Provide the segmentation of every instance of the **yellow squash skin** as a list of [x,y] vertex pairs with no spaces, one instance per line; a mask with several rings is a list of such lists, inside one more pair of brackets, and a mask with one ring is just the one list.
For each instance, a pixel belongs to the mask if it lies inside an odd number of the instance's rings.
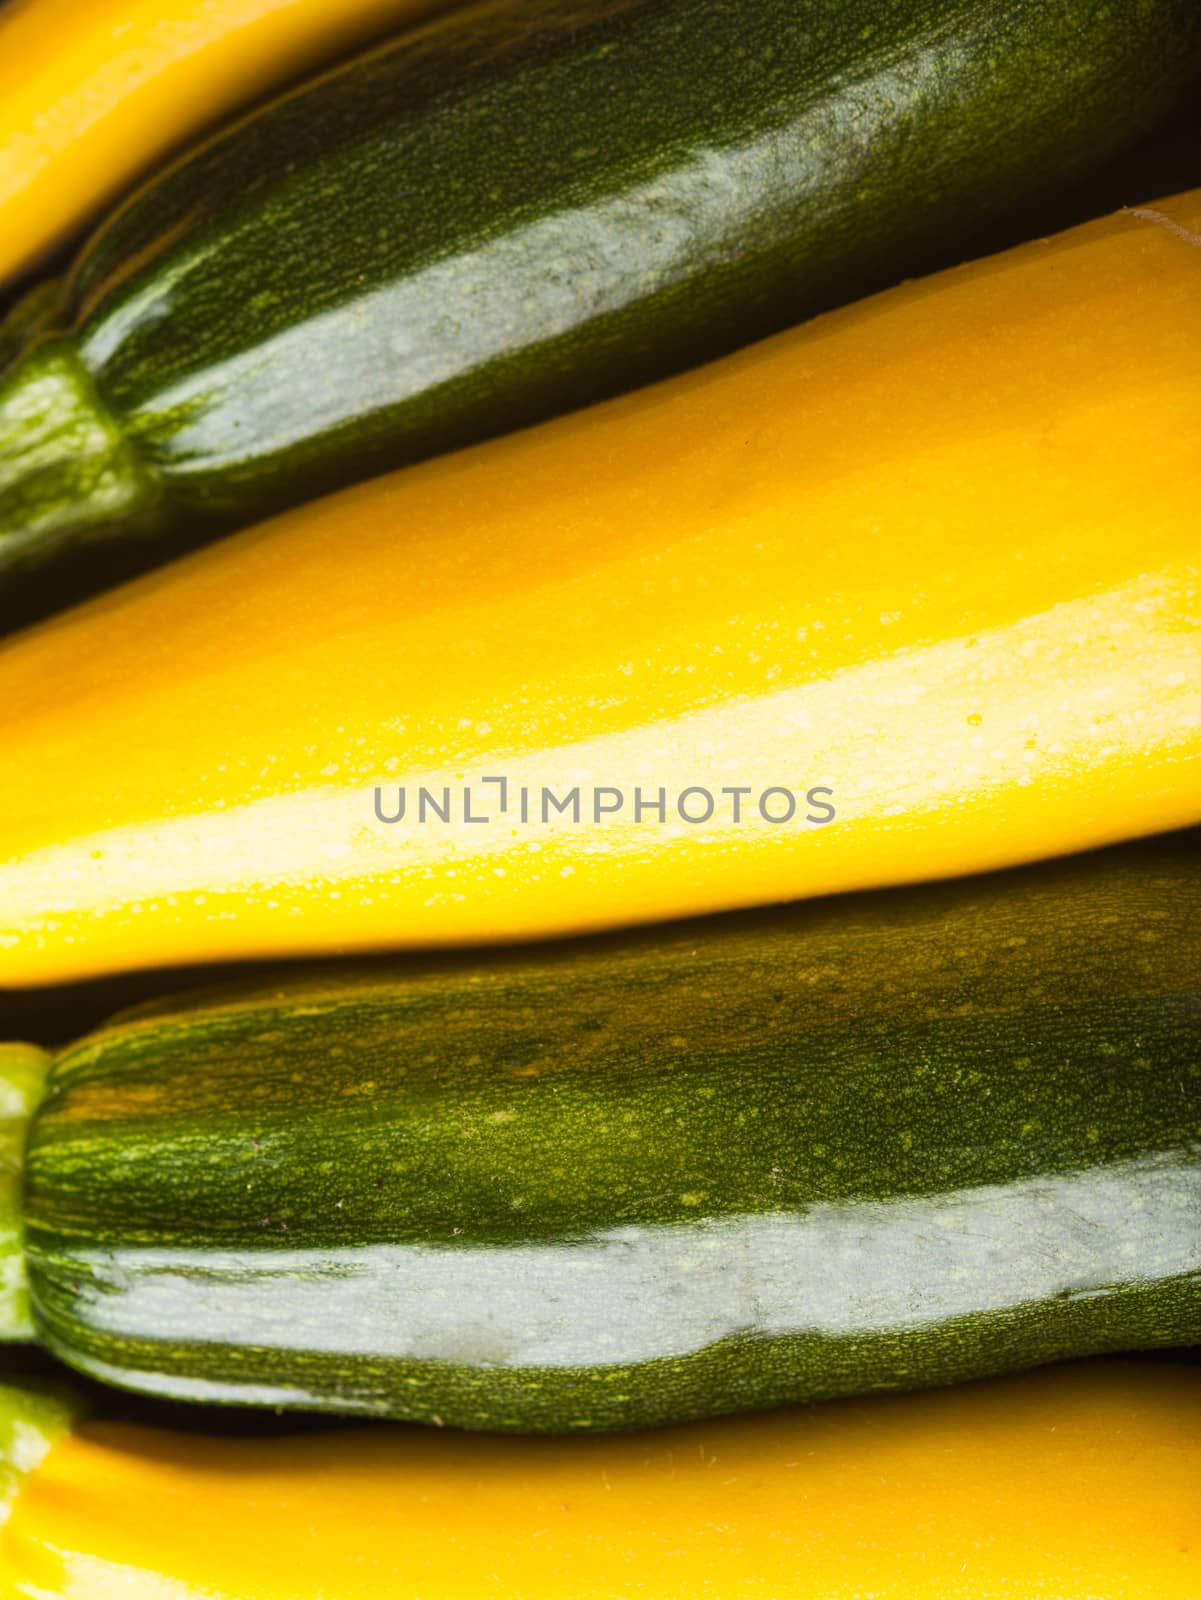
[[0,10],[0,282],[33,262],[167,152],[203,128],[405,19],[435,9],[435,0],[218,0],[18,0]]
[[[33,985],[150,964],[539,936],[998,867],[1201,820],[1201,556],[1194,499],[1201,471],[1201,190],[888,292],[668,383],[311,504],[12,639],[0,652],[0,985]],[[792,823],[776,825],[723,799],[707,824],[633,817],[635,785],[649,798],[694,786],[790,787],[802,796]],[[541,786],[562,794],[582,784],[583,817],[539,817]],[[451,822],[414,819],[420,786],[451,789]],[[625,809],[594,824],[591,786],[620,786]],[[834,821],[809,823],[804,794],[815,785],[833,790]],[[374,785],[389,816],[401,785],[412,804],[401,824],[375,819]],[[490,824],[463,821],[461,786]],[[497,775],[509,779],[509,813],[498,814]],[[518,786],[533,794],[528,824],[518,818]]]
[[79,1423],[23,1485],[0,1541],[0,1595],[58,1600],[443,1600],[911,1600],[1194,1600],[1201,1591],[1201,1370],[1115,1363],[1053,1371],[935,1394],[872,1400],[606,1439],[524,1440],[406,1431],[390,1426],[271,1440],[207,1437],[112,1423]]

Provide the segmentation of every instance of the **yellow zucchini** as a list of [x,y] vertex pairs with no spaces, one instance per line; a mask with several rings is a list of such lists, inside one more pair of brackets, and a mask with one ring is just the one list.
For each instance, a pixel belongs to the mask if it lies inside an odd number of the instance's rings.
[[[70,1422],[43,1399],[20,1440],[26,1476],[6,1484],[13,1508],[0,1537],[0,1594],[54,1600],[381,1600],[471,1600],[517,1596],[525,1600],[674,1600],[699,1595],[746,1600],[1196,1600],[1201,1582],[1201,1368],[1111,1363],[1062,1369],[935,1394],[854,1402],[613,1438],[559,1441],[420,1433],[386,1425],[280,1438],[223,1438],[110,1421]],[[30,1400],[10,1389],[0,1393],[5,1432]]]
[[893,290],[671,381],[508,438],[379,479],[301,508],[10,640],[0,656],[0,985],[38,984],[150,964],[536,936],[996,867],[1201,820],[1201,582],[1193,500],[1201,465],[1201,190]]
[[28,266],[171,149],[207,125],[406,19],[434,9],[434,0],[233,0],[23,0],[0,8],[0,281]]

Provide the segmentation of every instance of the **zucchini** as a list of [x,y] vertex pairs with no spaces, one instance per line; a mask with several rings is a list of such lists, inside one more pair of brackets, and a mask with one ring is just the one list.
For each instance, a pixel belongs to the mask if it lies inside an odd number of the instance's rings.
[[102,1380],[171,1399],[321,1409],[509,1431],[621,1429],[798,1400],[940,1384],[1090,1353],[1193,1342],[1201,1328],[1201,858],[1184,846],[731,923],[416,973],[346,969],[159,1003],[101,1030],[56,1058],[28,1137],[23,1222],[34,1330],[51,1353]]
[[1055,1600],[1195,1600],[1201,1588],[1199,1509],[1201,1372],[1176,1363],[1095,1362],[933,1394],[797,1409],[646,1434],[568,1441],[440,1435],[384,1425],[229,1436],[101,1416],[81,1422],[70,1414],[71,1397],[0,1384],[0,1495],[12,1505],[0,1531],[0,1594],[51,1600],[122,1596],[166,1600],[475,1600],[506,1594],[529,1600],[628,1600],[635,1582],[640,1600],[719,1594],[723,1600],[998,1600],[1054,1595]]
[[891,290],[646,391],[325,497],[0,644],[0,986],[36,985],[158,965],[515,940],[984,870],[1201,821],[1201,618],[1192,494],[1201,477],[1201,215],[1200,190]]
[[58,337],[44,334],[0,386],[0,575],[91,540],[220,529],[365,475],[530,422],[688,365],[918,270],[953,261],[973,229],[1101,163],[1160,119],[1201,68],[1201,15],[1194,0],[581,0],[498,0],[425,26],[249,116],[168,170],[113,214],[59,286]]

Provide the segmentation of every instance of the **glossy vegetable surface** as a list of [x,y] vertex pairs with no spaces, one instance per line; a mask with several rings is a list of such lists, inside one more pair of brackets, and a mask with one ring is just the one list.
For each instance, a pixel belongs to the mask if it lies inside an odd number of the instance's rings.
[[89,221],[95,210],[180,142],[306,70],[423,11],[435,9],[433,0],[340,0],[335,7],[321,0],[102,0],[23,0],[0,7],[0,282],[29,265],[61,238]]
[[500,0],[419,30],[242,122],[139,193],[91,243],[62,286],[58,339],[46,336],[0,386],[0,573],[106,536],[167,536],[182,522],[224,527],[369,473],[514,427],[695,362],[918,269],[954,261],[970,228],[1095,165],[1153,124],[1201,68],[1201,12],[1188,0],[772,0]]
[[144,1008],[57,1057],[29,1136],[23,1207],[33,1324],[46,1347],[93,1376],[170,1398],[373,1413],[486,1429],[569,1430],[639,1426],[806,1398],[945,1383],[1076,1354],[1194,1342],[1201,1327],[1201,856],[1185,849],[1101,860],[648,938],[406,974],[338,969]]
[[57,1444],[21,1489],[0,1540],[0,1594],[53,1600],[120,1594],[126,1600],[428,1600],[626,1600],[633,1582],[645,1600],[712,1594],[726,1600],[1127,1600],[1195,1600],[1201,1578],[1201,1376],[1197,1369],[1105,1362],[930,1395],[855,1402],[631,1437],[566,1441],[469,1438],[380,1427],[281,1439],[218,1438],[111,1422],[86,1422]]
[[157,963],[511,939],[972,871],[1185,824],[1201,818],[1201,586],[1192,492],[1201,476],[1201,193],[1194,192],[893,291],[638,395],[349,490],[237,537],[0,646],[0,985],[36,984]]

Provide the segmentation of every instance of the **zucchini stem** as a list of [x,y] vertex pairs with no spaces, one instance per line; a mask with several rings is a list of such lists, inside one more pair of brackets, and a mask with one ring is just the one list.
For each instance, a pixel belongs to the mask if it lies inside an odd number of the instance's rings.
[[[28,298],[14,310],[15,326],[33,337],[21,356],[0,375],[0,576],[41,563],[68,546],[133,532],[156,532],[161,518],[162,488],[152,471],[145,466],[106,409],[87,370],[69,339],[46,335],[47,301]],[[13,337],[7,324],[0,331],[0,350]]]
[[25,1148],[30,1120],[42,1097],[51,1055],[34,1045],[0,1042],[0,1340],[19,1341],[34,1338],[25,1266],[22,1188]]

